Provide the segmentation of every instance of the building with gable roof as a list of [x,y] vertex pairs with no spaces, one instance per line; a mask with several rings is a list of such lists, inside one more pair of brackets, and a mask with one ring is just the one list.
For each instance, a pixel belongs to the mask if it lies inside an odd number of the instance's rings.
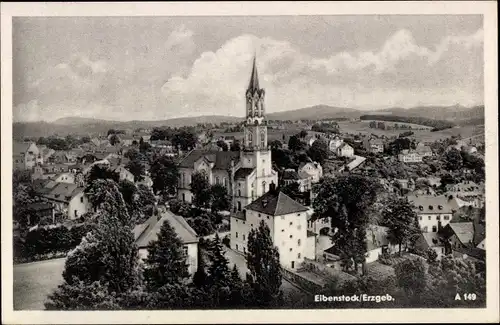
[[453,211],[450,201],[446,196],[442,195],[443,196],[408,196],[408,200],[413,203],[416,212],[418,216],[418,221],[422,232],[436,232],[451,222]]
[[83,187],[80,187],[75,184],[65,183],[57,183],[53,181],[48,181],[47,183],[43,184],[36,189],[37,193],[49,202],[53,204],[55,211],[62,213],[70,219],[77,219],[90,210],[91,205],[85,193]]
[[265,117],[265,90],[260,88],[256,63],[256,58],[254,57],[250,81],[246,93],[246,118],[244,124],[244,134],[241,152],[231,152],[197,149],[192,150],[180,161],[179,168],[180,177],[178,189],[178,198],[184,201],[192,202],[192,194],[190,190],[190,185],[193,173],[200,172],[205,174],[210,184],[221,184],[225,186],[232,199],[232,212],[240,211],[245,206],[268,191],[271,184],[278,184],[278,173],[272,169],[271,151],[268,145],[267,124]]
[[187,258],[188,267],[188,271],[191,275],[196,272],[198,264],[198,235],[188,224],[185,219],[168,211],[164,211],[161,215],[154,215],[148,219],[145,223],[137,225],[133,230],[136,242],[139,252],[139,257],[143,260],[147,259],[148,252],[151,242],[157,240],[161,228],[164,222],[168,222],[184,245],[183,248]]
[[280,262],[283,267],[289,269],[297,269],[304,260],[304,258],[315,259],[316,235],[308,230],[308,208],[295,201],[285,194],[279,191],[272,185],[269,191],[254,201],[249,204],[241,211],[231,216],[231,248],[244,254],[247,254],[248,235],[250,230],[258,228],[261,220],[269,227],[273,244],[278,248],[280,255]]
[[34,142],[25,142],[13,141],[13,165],[14,169],[30,170],[37,165],[43,163],[43,159],[42,155],[40,151]]

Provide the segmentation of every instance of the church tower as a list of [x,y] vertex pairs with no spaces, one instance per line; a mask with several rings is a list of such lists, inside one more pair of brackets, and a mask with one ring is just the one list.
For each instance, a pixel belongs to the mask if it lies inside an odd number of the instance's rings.
[[264,89],[261,89],[259,85],[258,74],[256,63],[256,57],[254,57],[252,70],[249,84],[246,93],[246,117],[244,131],[244,144],[243,146],[245,151],[266,150],[268,149],[267,136],[267,123],[265,119],[265,104],[264,106],[265,93]]
[[265,93],[264,89],[260,88],[257,69],[256,58],[254,57],[249,83],[245,93],[246,118],[244,124],[244,137],[242,149],[240,152],[241,167],[254,170],[253,175],[248,186],[247,194],[243,201],[243,206],[248,204],[268,191],[272,184],[277,185],[277,172],[272,169],[271,151],[268,145],[267,122],[265,118]]

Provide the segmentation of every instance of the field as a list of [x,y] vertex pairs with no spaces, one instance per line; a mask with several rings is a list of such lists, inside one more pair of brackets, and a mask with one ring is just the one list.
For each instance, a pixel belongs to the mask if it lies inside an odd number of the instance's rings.
[[[383,122],[386,126],[390,126],[392,127],[396,124],[398,124],[400,126],[405,125],[406,127],[410,127],[413,129],[423,129],[423,131],[427,130],[431,130],[433,127],[417,124],[408,123],[400,122],[396,122],[380,120],[362,120],[361,122],[367,123],[368,124],[373,121],[378,122]],[[402,132],[407,131],[404,129],[402,130],[397,130]]]
[[431,132],[426,130],[383,130],[370,128],[368,123],[364,121],[343,121],[338,123],[340,128],[341,133],[362,134],[373,134],[379,136],[385,135],[386,137],[397,136],[401,133],[407,131],[413,131],[417,141],[430,142],[434,142],[434,141],[460,135],[463,138],[469,138],[469,137],[484,133],[484,126],[464,126],[456,127],[435,132]]

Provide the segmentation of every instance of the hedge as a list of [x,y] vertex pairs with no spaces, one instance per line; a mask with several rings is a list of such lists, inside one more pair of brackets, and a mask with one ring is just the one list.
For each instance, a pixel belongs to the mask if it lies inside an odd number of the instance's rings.
[[62,225],[47,227],[38,227],[28,232],[23,238],[17,237],[14,241],[14,257],[15,261],[38,260],[40,256],[47,255],[61,255],[61,253],[66,253],[80,244],[81,240],[89,231],[93,229],[93,225],[89,224],[82,224],[75,226],[69,227]]

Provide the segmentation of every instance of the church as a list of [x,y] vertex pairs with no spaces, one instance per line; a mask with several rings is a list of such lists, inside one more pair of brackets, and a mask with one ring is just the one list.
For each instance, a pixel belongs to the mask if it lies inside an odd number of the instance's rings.
[[232,213],[242,211],[244,207],[263,195],[273,186],[278,184],[278,173],[272,169],[271,150],[268,145],[267,132],[267,122],[265,118],[265,90],[260,88],[256,60],[254,56],[249,85],[245,93],[246,117],[244,124],[244,138],[241,150],[237,152],[196,149],[191,151],[179,164],[179,170],[180,176],[178,190],[178,199],[188,202],[192,202],[192,194],[190,190],[191,177],[196,172],[205,174],[211,184],[221,184],[225,186],[232,200]]

